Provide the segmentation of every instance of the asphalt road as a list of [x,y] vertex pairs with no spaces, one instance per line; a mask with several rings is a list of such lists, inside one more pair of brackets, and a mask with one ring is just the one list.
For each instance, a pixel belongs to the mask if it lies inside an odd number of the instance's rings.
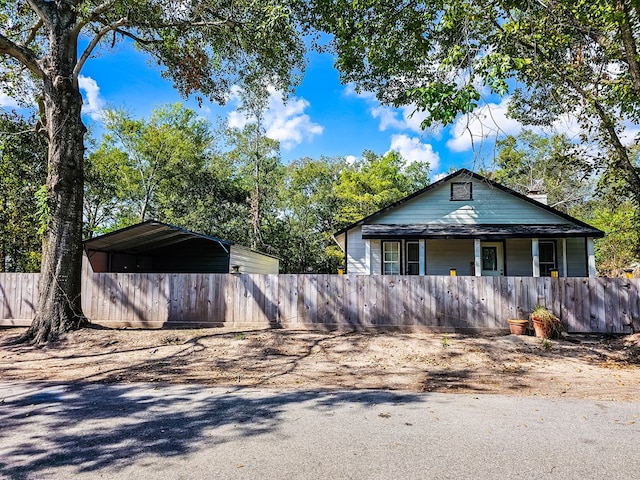
[[212,479],[636,479],[640,479],[640,403],[623,403],[478,395],[417,394],[379,391],[284,391],[135,384],[108,385],[92,384],[57,384],[0,382],[0,479]]

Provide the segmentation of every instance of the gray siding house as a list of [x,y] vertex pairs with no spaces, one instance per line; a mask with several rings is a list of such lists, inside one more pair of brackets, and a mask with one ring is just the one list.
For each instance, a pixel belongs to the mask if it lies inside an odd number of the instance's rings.
[[279,262],[278,258],[214,237],[201,234],[153,220],[144,222],[84,241],[85,254],[94,272],[166,273],[246,273],[275,274],[279,273]]
[[337,232],[333,237],[346,255],[346,272],[352,274],[377,275],[449,275],[453,268],[457,275],[494,276],[550,276],[555,269],[561,277],[594,277],[596,273],[594,253],[594,239],[605,235],[602,231],[544,204],[544,196],[528,197],[466,169],[462,169],[417,192]]

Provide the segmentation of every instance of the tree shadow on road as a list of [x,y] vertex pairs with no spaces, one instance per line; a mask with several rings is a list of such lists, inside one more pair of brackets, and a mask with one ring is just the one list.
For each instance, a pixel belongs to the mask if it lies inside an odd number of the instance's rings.
[[258,436],[277,431],[284,420],[284,413],[292,404],[315,410],[328,410],[346,404],[375,405],[410,403],[418,400],[418,395],[373,391],[322,391],[262,392],[246,389],[225,390],[186,386],[156,386],[95,384],[83,383],[59,384],[34,382],[17,384],[20,389],[7,383],[0,398],[0,473],[12,478],[40,478],[46,473],[62,468],[77,473],[91,473],[107,468],[112,475],[145,457],[178,457],[192,453],[202,448],[248,437]]

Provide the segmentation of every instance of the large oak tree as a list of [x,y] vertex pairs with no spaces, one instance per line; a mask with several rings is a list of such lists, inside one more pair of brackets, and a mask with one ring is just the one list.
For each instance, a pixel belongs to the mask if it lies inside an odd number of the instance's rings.
[[48,219],[44,236],[39,299],[34,320],[24,339],[34,342],[46,342],[62,332],[82,327],[87,321],[81,310],[80,287],[82,239],[84,127],[81,117],[82,97],[79,90],[78,77],[86,63],[100,50],[109,50],[119,41],[131,41],[162,69],[162,75],[171,80],[183,95],[201,92],[213,101],[224,102],[232,85],[241,84],[254,89],[271,85],[284,90],[293,82],[296,71],[302,67],[304,48],[286,3],[281,1],[241,0],[0,0],[0,88],[13,95],[30,85],[34,86],[41,112],[39,129],[48,139],[48,174],[46,185]]

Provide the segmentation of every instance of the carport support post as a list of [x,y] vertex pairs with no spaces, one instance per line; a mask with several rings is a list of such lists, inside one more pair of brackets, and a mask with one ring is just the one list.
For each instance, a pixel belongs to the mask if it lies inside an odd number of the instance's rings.
[[481,240],[479,239],[474,239],[474,248],[475,272],[475,276],[480,276],[482,275],[481,252]]
[[532,265],[533,277],[540,277],[539,258],[539,238],[531,238],[532,256]]

